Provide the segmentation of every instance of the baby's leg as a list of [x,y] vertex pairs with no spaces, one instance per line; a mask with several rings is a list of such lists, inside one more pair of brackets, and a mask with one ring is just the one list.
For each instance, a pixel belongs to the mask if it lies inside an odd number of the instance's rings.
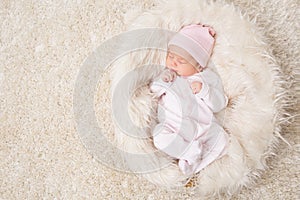
[[177,128],[178,130],[178,134],[187,141],[190,142],[194,141],[197,138],[198,134],[197,135],[198,129],[197,122],[191,118],[185,117],[181,119],[181,124],[180,122]]
[[200,141],[189,141],[185,140],[182,136],[178,134],[173,132],[168,126],[167,124],[159,123],[155,128],[153,134],[153,140],[155,147],[169,155],[174,158],[187,160],[190,164],[194,162],[201,156],[202,146],[199,142]]
[[158,123],[153,132],[153,140],[155,147],[169,155],[175,158],[181,158],[184,153],[189,145],[189,142],[185,141],[181,136],[173,132],[166,124],[160,123]]

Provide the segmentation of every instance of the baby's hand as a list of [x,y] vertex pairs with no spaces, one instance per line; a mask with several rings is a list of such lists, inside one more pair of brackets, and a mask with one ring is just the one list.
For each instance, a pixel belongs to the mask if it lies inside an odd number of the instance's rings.
[[200,82],[192,82],[194,83],[190,83],[192,84],[190,85],[193,92],[195,94],[199,93],[202,88],[202,83]]
[[173,71],[168,69],[166,69],[162,72],[161,77],[164,82],[170,82],[174,81],[177,75],[176,72]]

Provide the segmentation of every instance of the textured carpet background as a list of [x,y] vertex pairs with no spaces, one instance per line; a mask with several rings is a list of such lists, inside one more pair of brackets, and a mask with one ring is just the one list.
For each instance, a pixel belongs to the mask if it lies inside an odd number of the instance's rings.
[[[83,62],[104,40],[125,30],[124,20],[128,13],[139,12],[152,7],[158,4],[153,0],[146,0],[142,1],[134,0],[93,1],[89,0],[41,1],[19,1],[1,0],[0,5],[0,125],[1,140],[0,145],[0,199],[72,199],[200,199],[193,195],[193,191],[165,191],[132,174],[125,174],[109,168],[96,161],[87,151],[82,144],[76,132],[76,126],[73,113],[73,92],[77,74]],[[295,101],[299,96],[299,49],[300,45],[299,28],[300,5],[298,0],[262,1],[234,1],[233,3],[249,13],[250,17],[256,17],[258,27],[265,32],[266,39],[278,63],[282,66],[287,82],[287,87],[291,89],[290,99]],[[252,188],[245,188],[238,194],[234,195],[232,199],[297,199],[300,195],[299,189],[300,175],[299,167],[300,163],[300,139],[299,118],[295,117],[283,130],[283,135],[290,145],[281,142],[275,156],[268,161],[270,167],[255,184]],[[104,128],[111,130],[109,111],[101,108],[100,119]],[[294,109],[287,109],[287,120],[293,115],[297,115],[300,107],[299,102],[289,106]],[[103,76],[103,93],[108,94],[107,76]],[[100,98],[104,106],[109,101],[105,97]]]

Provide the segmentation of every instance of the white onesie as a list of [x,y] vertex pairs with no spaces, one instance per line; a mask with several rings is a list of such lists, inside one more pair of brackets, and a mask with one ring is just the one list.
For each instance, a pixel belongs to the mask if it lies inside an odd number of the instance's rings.
[[[150,87],[151,91],[159,98],[158,109],[158,118],[159,122],[153,130],[153,139],[155,147],[172,157],[179,159],[179,167],[184,174],[190,175],[198,172],[215,160],[224,155],[228,141],[228,137],[222,126],[220,126],[213,114],[218,112],[227,106],[228,100],[224,93],[222,83],[218,75],[211,70],[207,68],[202,72],[189,76],[177,76],[173,82],[166,83],[160,79],[154,80]],[[199,93],[193,95],[190,84],[195,81],[202,82],[202,88]]]

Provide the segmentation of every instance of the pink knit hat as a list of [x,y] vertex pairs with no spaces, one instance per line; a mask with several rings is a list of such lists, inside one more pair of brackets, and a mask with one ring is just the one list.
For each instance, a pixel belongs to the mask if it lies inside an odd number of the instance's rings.
[[215,41],[215,32],[212,27],[205,25],[197,24],[193,24],[191,25],[185,26],[176,34],[175,34],[173,38],[169,41],[168,46],[173,45],[177,46],[183,49],[189,53],[201,66],[202,67],[206,67],[211,56]]

